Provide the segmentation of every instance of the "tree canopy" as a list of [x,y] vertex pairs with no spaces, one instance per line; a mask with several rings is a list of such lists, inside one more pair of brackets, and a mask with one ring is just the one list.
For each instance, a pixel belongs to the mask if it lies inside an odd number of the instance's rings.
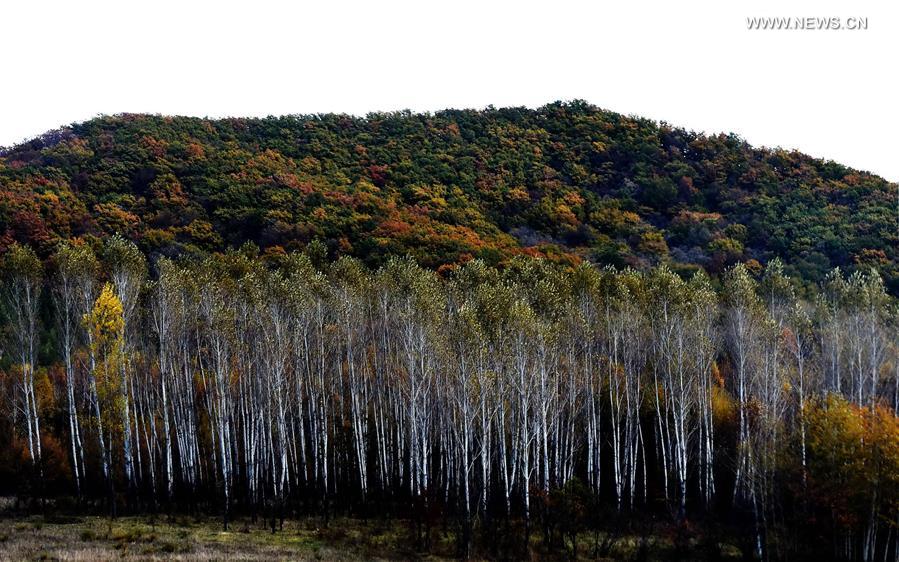
[[320,239],[331,258],[350,254],[378,267],[393,255],[412,255],[422,266],[454,268],[474,257],[496,266],[522,253],[572,265],[583,260],[642,269],[664,262],[680,273],[702,268],[716,276],[734,262],[762,263],[780,256],[789,274],[807,283],[821,281],[829,269],[879,269],[891,294],[899,292],[899,237],[895,209],[897,185],[870,174],[787,150],[754,148],[733,134],[708,136],[640,118],[624,116],[578,101],[528,109],[447,110],[432,114],[374,113],[363,118],[333,114],[221,120],[128,114],[99,118],[50,133],[0,153],[0,253],[14,242],[30,244],[45,258],[62,239],[101,238],[117,233],[136,242],[151,258],[218,251],[250,241],[270,252],[291,251]]

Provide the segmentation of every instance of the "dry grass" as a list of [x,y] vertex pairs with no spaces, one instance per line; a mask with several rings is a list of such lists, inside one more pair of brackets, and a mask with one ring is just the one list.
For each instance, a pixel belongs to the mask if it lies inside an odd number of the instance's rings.
[[[236,520],[228,532],[222,532],[220,520],[209,518],[123,517],[113,520],[100,517],[37,516],[21,517],[0,514],[0,561],[41,560],[77,561],[134,560],[248,561],[307,560],[444,560],[456,555],[456,541],[451,529],[432,529],[429,554],[409,549],[413,543],[411,521],[333,519],[327,528],[320,527],[320,520],[312,518],[285,521],[283,530],[272,534],[262,521],[252,526],[245,520]],[[670,537],[653,536],[643,538],[625,535],[617,538],[606,553],[611,559],[640,559],[641,542],[647,559],[671,559],[673,552]],[[546,553],[536,533],[531,536],[531,559],[571,559],[568,547]],[[593,559],[593,534],[585,534],[580,539],[579,560]],[[740,552],[731,545],[721,545],[720,559],[736,559]]]
[[[146,517],[125,517],[114,520],[96,517],[56,518],[29,517],[0,519],[0,561],[39,560],[82,561],[121,560],[182,560],[201,561],[224,560],[250,561],[303,560],[353,560],[371,557],[366,546],[368,542],[364,528],[336,520],[328,530],[317,529],[311,521],[285,522],[284,530],[274,534],[260,526],[249,527],[238,521],[231,532],[223,532],[218,521],[180,518],[171,522],[159,517],[156,521]],[[387,549],[383,552],[389,559],[401,555]]]

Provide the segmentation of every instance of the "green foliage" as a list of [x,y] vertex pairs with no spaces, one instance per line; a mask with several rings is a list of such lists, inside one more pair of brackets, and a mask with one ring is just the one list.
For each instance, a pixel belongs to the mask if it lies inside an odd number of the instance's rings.
[[73,241],[65,241],[61,243],[53,256],[53,261],[57,274],[68,279],[80,276],[93,280],[99,272],[99,263],[92,249],[82,241],[77,239]]
[[32,287],[39,286],[43,276],[43,267],[41,262],[31,247],[13,243],[8,250],[2,262],[2,269],[4,277],[10,284],[22,284]]
[[62,241],[80,236],[89,241],[118,233],[152,256],[196,255],[252,242],[267,252],[298,250],[320,240],[309,256],[319,265],[326,256],[352,255],[372,266],[382,265],[390,256],[409,255],[425,267],[456,266],[476,257],[496,266],[522,253],[573,265],[582,259],[640,268],[668,261],[685,273],[701,267],[716,275],[737,261],[784,259],[790,275],[817,283],[836,265],[847,271],[877,267],[889,292],[899,292],[899,236],[895,227],[896,185],[877,177],[793,152],[754,148],[733,135],[707,136],[573,102],[551,104],[538,109],[447,110],[433,114],[377,113],[361,118],[333,114],[222,120],[126,115],[97,118],[0,153],[0,253],[16,241],[32,245],[44,258]]

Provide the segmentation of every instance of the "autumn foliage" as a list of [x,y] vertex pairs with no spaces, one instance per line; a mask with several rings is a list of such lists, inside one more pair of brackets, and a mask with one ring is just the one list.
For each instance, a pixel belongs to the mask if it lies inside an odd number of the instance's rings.
[[257,119],[212,120],[127,114],[90,120],[0,152],[0,253],[14,241],[30,244],[45,258],[60,240],[123,234],[151,255],[197,254],[253,242],[262,248],[300,249],[315,238],[324,241],[332,258],[351,254],[376,267],[392,255],[411,255],[428,267],[455,265],[473,256],[497,265],[520,253],[571,263],[584,260],[643,268],[665,262],[685,272],[702,268],[715,276],[733,263],[782,257],[792,275],[816,283],[834,266],[847,271],[877,266],[891,293],[899,292],[899,240],[895,226],[896,185],[869,174],[786,150],[755,149],[734,135],[706,136],[667,125],[601,110],[583,102],[554,103],[535,110],[518,108],[410,113],[372,114],[365,118],[329,114]]

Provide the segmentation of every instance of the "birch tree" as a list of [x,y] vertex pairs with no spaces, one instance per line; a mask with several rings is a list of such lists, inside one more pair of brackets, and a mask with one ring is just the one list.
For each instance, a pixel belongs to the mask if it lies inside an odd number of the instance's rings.
[[55,271],[53,286],[53,292],[56,316],[60,334],[59,343],[65,368],[67,420],[69,429],[72,470],[77,493],[81,497],[83,482],[86,476],[85,470],[83,430],[76,400],[76,388],[78,373],[75,357],[76,350],[86,342],[82,320],[92,302],[98,267],[97,260],[88,246],[81,244],[64,243],[58,248],[54,257]]
[[12,346],[20,371],[18,390],[22,400],[17,404],[24,417],[26,429],[28,452],[33,468],[39,473],[42,481],[42,457],[41,426],[38,399],[35,393],[35,372],[39,339],[39,310],[43,276],[43,266],[30,247],[12,244],[3,260],[3,268],[5,283],[4,299],[7,321],[10,328]]

